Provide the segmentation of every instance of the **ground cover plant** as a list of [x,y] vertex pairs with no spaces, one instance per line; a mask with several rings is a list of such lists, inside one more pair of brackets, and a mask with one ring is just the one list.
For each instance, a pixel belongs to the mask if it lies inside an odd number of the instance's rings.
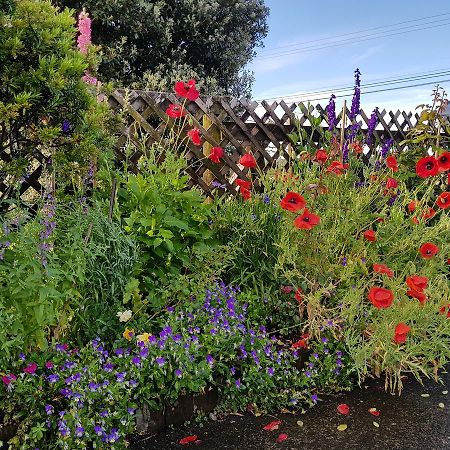
[[[446,341],[450,332],[450,288],[449,284],[450,232],[450,155],[447,143],[427,119],[440,120],[433,109],[411,133],[407,151],[399,152],[392,141],[373,147],[374,114],[366,134],[358,126],[360,74],[357,70],[352,118],[341,147],[333,124],[336,116],[333,96],[327,109],[331,124],[319,143],[304,139],[301,126],[292,136],[295,155],[289,161],[281,158],[270,170],[261,171],[251,150],[238,159],[246,177],[226,180],[238,187],[238,195],[216,195],[213,202],[188,184],[189,161],[184,157],[188,142],[199,147],[203,140],[199,129],[192,127],[186,105],[199,96],[195,80],[177,82],[174,90],[180,101],[169,106],[162,142],[147,148],[141,135],[143,155],[132,172],[127,159],[122,165],[76,152],[76,143],[67,140],[74,157],[66,164],[55,158],[47,191],[34,210],[18,205],[3,215],[0,237],[0,441],[11,448],[125,448],[136,427],[136,415],[143,408],[160,412],[182,398],[214,389],[220,394],[216,413],[238,412],[301,411],[317,402],[326,393],[349,388],[370,376],[385,377],[387,390],[401,392],[403,373],[436,379],[450,357]],[[92,81],[91,69],[75,51],[74,24],[47,4],[44,13],[63,20],[74,43],[65,50],[80,63],[74,82],[94,110],[103,103],[96,90],[85,89]],[[82,12],[78,53],[87,52],[88,16]],[[205,158],[220,165],[226,150],[216,146]],[[114,131],[114,122],[105,114],[94,129]],[[110,141],[89,137],[96,154]],[[76,175],[68,183],[58,182],[75,163]],[[37,2],[18,1],[19,7],[37,8]],[[0,17],[8,23],[14,8],[7,8]],[[78,84],[85,70],[85,85]]]

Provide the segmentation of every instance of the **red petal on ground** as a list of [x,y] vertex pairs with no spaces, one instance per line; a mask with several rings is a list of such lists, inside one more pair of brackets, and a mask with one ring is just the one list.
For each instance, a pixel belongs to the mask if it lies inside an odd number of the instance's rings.
[[380,416],[380,411],[375,408],[371,408],[367,411],[371,414],[376,417]]
[[280,420],[276,420],[271,422],[265,426],[264,425],[263,430],[270,431],[272,431],[278,429],[281,422]]
[[276,441],[277,443],[281,443],[288,439],[288,435],[283,433],[279,435]]
[[194,442],[198,440],[197,435],[192,435],[182,438],[179,442],[179,444],[184,445],[186,445],[190,443]]
[[350,410],[349,406],[346,404],[340,404],[339,406],[338,404],[337,411],[341,414],[345,415],[349,414]]

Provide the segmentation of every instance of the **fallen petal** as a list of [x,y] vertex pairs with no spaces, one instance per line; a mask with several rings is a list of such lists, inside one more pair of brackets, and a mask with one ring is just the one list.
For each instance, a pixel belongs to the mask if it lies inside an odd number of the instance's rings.
[[380,427],[379,423],[374,421],[373,424],[375,427],[379,428]]
[[276,441],[277,443],[281,443],[288,439],[288,435],[286,434],[280,434],[277,439]]
[[443,409],[444,407],[445,409],[445,404],[443,403],[439,403],[438,406]]
[[345,415],[349,414],[350,410],[349,406],[346,404],[340,404],[339,406],[338,404],[337,411],[341,414]]
[[380,416],[380,411],[375,408],[369,408],[368,412],[374,416],[376,417]]
[[263,430],[269,431],[273,431],[278,429],[281,422],[280,420],[276,420],[271,422],[265,426],[264,425]]
[[299,420],[296,422],[299,427],[303,427],[304,426],[304,422],[300,420]]
[[194,442],[198,440],[197,435],[190,435],[192,436],[188,436],[183,438],[178,442],[182,445],[186,445],[190,443]]
[[344,431],[349,427],[345,424],[342,424],[338,426],[337,429],[339,431]]

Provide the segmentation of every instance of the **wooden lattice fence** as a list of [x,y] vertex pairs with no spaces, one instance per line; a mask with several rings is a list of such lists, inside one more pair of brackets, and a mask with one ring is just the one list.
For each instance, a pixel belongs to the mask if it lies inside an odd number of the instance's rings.
[[[201,147],[189,143],[186,155],[190,162],[188,171],[193,185],[199,186],[209,196],[218,185],[232,193],[236,191],[233,181],[236,177],[246,178],[247,170],[238,164],[240,155],[252,150],[261,171],[296,156],[289,134],[295,131],[297,122],[315,142],[320,142],[322,134],[311,126],[308,118],[312,115],[320,119],[319,129],[328,130],[327,113],[321,105],[307,105],[300,103],[253,101],[228,97],[202,97],[186,105],[189,115],[181,134],[184,135],[189,128],[196,127],[200,129],[203,142]],[[117,144],[117,161],[125,160],[125,148],[129,149],[127,158],[131,170],[138,170],[138,162],[147,146],[156,142],[163,142],[168,130],[175,122],[166,115],[166,110],[170,103],[179,103],[180,99],[173,94],[133,90],[116,90],[108,100],[113,112],[122,113],[124,120]],[[38,197],[49,183],[47,166],[49,157],[36,149],[29,164],[30,172],[19,180],[11,178],[1,167],[12,162],[6,145],[0,152],[0,200],[8,199],[9,195],[18,191],[23,199],[28,200]],[[374,151],[389,138],[396,143],[397,149],[402,149],[400,142],[406,138],[406,133],[417,123],[418,115],[410,112],[379,110],[378,115],[378,125],[374,133],[374,143],[369,151]],[[215,164],[205,157],[213,146],[222,146],[227,152],[221,164]],[[370,115],[362,111],[358,118],[363,132],[367,129]],[[342,110],[338,115],[337,136],[343,120]],[[350,110],[346,109],[345,122],[348,127]]]
[[[238,164],[240,156],[250,150],[257,160],[259,168],[262,170],[289,159],[295,155],[295,148],[289,135],[297,130],[298,123],[315,142],[320,142],[323,134],[310,124],[309,117],[313,116],[321,119],[319,128],[328,129],[328,119],[326,110],[319,104],[315,106],[302,103],[270,102],[259,102],[229,97],[202,97],[185,105],[189,113],[190,123],[186,122],[180,133],[183,137],[188,129],[194,127],[200,129],[204,145],[199,147],[189,142],[186,157],[198,164],[190,164],[189,174],[193,184],[200,186],[208,196],[218,185],[230,192],[235,192],[235,187],[232,182],[236,177],[245,178],[247,170]],[[131,155],[128,159],[132,165],[132,170],[136,170],[136,165],[145,150],[142,148],[143,134],[147,145],[163,140],[168,121],[165,111],[171,103],[180,103],[180,99],[173,94],[134,90],[130,91],[118,90],[111,95],[108,102],[114,111],[123,113],[125,122],[118,143],[117,154],[119,159],[125,159],[124,146],[131,143],[134,147]],[[401,142],[406,139],[406,134],[417,122],[419,115],[411,112],[378,110],[378,125],[374,132],[373,145],[365,151],[371,152],[376,151],[386,140],[392,139],[395,143],[397,150],[402,150]],[[214,164],[205,157],[213,146],[220,146],[227,150],[221,164]],[[361,110],[358,120],[364,133],[367,129],[370,115]],[[338,123],[335,130],[338,137],[343,120],[343,110],[337,116]],[[345,123],[348,127],[350,111],[346,108]],[[169,126],[174,125],[174,120],[170,119]]]

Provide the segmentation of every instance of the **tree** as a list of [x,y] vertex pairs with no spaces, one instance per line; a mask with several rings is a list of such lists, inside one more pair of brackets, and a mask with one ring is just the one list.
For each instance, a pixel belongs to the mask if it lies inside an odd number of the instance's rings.
[[264,4],[264,0],[139,0],[56,0],[60,7],[67,6],[79,11],[85,6],[93,20],[92,43],[102,46],[103,60],[99,68],[99,76],[105,81],[115,80],[123,86],[137,85],[157,89],[172,89],[174,80],[193,77],[200,81],[210,92],[240,95],[248,93],[252,82],[252,75],[243,69],[255,54],[255,48],[262,45],[262,40],[268,33],[267,18],[269,10]]

